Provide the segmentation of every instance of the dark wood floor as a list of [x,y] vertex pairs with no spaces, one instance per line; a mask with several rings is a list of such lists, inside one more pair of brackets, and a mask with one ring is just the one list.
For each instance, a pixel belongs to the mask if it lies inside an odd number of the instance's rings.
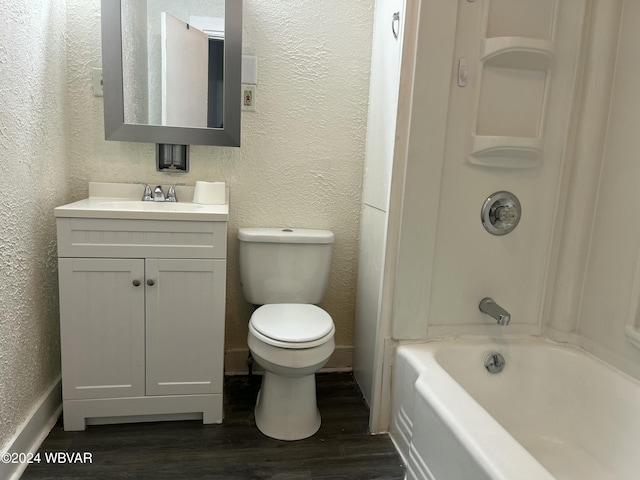
[[199,479],[244,480],[261,479],[296,480],[301,479],[400,480],[404,478],[404,467],[388,435],[370,435],[367,430],[368,409],[351,374],[319,374],[317,378],[318,402],[322,417],[322,428],[311,438],[294,442],[282,442],[265,437],[254,426],[253,409],[261,377],[227,377],[225,387],[225,419],[222,425],[207,425],[194,421],[147,423],[89,427],[83,432],[64,432],[60,421],[41,446],[40,452],[92,453],[93,464],[64,465],[42,462],[28,467],[22,478],[26,479]]

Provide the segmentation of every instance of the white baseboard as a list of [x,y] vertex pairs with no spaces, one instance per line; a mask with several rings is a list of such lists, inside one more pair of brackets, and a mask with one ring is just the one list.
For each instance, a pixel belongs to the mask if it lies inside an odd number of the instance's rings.
[[[1,452],[20,453],[35,453],[38,449],[55,424],[62,410],[62,398],[61,377],[59,376],[41,398],[16,433],[6,445],[2,447]],[[26,468],[28,464],[0,462],[0,479],[18,480]]]
[[[353,346],[336,346],[335,351],[327,363],[320,371],[322,373],[349,372],[353,371]],[[230,349],[225,352],[225,375],[247,375],[249,370],[247,362],[249,351],[247,347],[240,349]],[[255,362],[253,364],[253,373],[260,373],[264,370]]]

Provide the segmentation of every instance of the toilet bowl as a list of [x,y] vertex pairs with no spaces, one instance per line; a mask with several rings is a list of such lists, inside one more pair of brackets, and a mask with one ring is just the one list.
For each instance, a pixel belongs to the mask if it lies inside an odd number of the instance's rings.
[[255,360],[265,370],[255,409],[255,417],[256,425],[261,432],[270,437],[281,440],[298,440],[312,436],[320,428],[321,419],[316,400],[315,373],[326,364],[335,348],[334,336],[335,328],[330,315],[319,307],[309,304],[270,304],[259,307],[253,314],[249,323],[248,346]]
[[238,232],[241,287],[245,297],[250,303],[261,306],[256,309],[249,322],[248,345],[255,360],[265,371],[255,409],[256,426],[265,435],[282,440],[297,440],[309,437],[319,429],[321,421],[316,400],[315,374],[328,360],[335,348],[334,337],[335,328],[331,315],[316,305],[322,301],[328,285],[334,232],[326,230],[279,228],[240,228]]

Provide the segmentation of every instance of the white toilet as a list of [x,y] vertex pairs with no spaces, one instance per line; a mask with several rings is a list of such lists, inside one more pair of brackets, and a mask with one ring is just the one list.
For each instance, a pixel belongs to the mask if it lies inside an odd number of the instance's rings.
[[240,228],[238,232],[241,282],[245,298],[254,305],[262,305],[252,314],[249,325],[248,344],[254,359],[265,370],[255,409],[255,418],[258,429],[267,436],[282,440],[297,440],[309,437],[319,429],[321,421],[316,401],[315,374],[328,360],[335,348],[334,337],[335,328],[331,316],[317,305],[323,299],[328,282],[334,233],[325,230],[262,228]]

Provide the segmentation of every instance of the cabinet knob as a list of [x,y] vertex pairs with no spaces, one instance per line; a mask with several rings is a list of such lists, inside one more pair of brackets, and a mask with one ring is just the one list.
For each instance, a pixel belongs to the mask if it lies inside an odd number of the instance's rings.
[[140,280],[136,280],[138,279],[132,281],[133,285],[133,286],[137,287],[141,285],[141,284]]
[[153,286],[155,283],[155,281],[151,279],[148,279],[147,281],[147,285],[149,286]]

